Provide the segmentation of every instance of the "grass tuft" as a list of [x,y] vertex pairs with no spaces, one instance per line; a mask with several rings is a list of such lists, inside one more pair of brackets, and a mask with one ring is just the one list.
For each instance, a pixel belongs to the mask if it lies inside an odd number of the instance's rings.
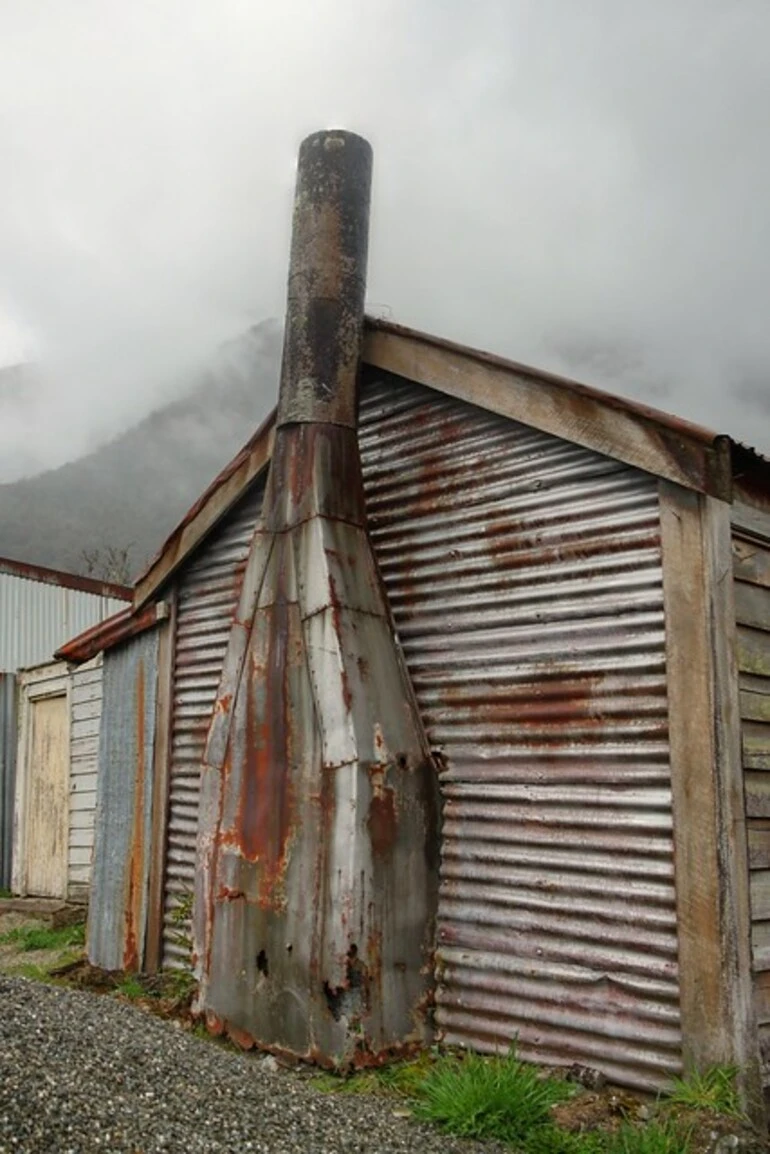
[[85,924],[79,924],[56,928],[35,926],[19,927],[8,931],[0,936],[0,944],[12,944],[17,946],[20,952],[29,952],[47,950],[66,949],[85,946]]
[[690,1110],[709,1110],[719,1114],[739,1118],[743,1117],[737,1086],[737,1068],[730,1066],[714,1066],[702,1073],[691,1073],[686,1078],[674,1080],[673,1088],[665,1097],[665,1104]]
[[407,1099],[415,1098],[424,1079],[433,1064],[434,1057],[428,1050],[413,1059],[391,1063],[385,1066],[361,1070],[349,1075],[329,1073],[319,1073],[311,1079],[311,1085],[320,1091],[328,1093],[353,1094],[368,1094],[382,1096],[395,1096]]
[[130,1000],[135,1000],[147,997],[147,992],[142,982],[134,974],[125,974],[118,982],[115,988],[117,993]]
[[536,1129],[550,1125],[550,1107],[574,1094],[574,1087],[567,1083],[541,1077],[535,1068],[519,1061],[513,1050],[505,1056],[485,1058],[471,1052],[463,1056],[451,1055],[440,1057],[427,1072],[418,1085],[414,1113],[421,1120],[431,1122],[461,1137],[525,1145]]
[[626,1122],[613,1134],[606,1135],[604,1146],[599,1148],[606,1154],[687,1154],[691,1146],[689,1133],[670,1122],[653,1122],[640,1127]]
[[606,1135],[597,1131],[579,1133],[566,1131],[554,1125],[543,1125],[535,1128],[531,1131],[522,1149],[528,1154],[606,1154]]
[[46,967],[30,963],[23,963],[13,968],[8,972],[35,981],[43,982],[49,984],[57,984]]

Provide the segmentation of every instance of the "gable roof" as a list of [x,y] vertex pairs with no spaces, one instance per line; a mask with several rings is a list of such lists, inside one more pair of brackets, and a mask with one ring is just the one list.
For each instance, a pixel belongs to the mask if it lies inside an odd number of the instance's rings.
[[132,600],[133,591],[131,587],[33,564],[8,558],[0,557],[0,573],[35,582],[86,593],[105,598],[128,601]]
[[177,570],[239,499],[249,486],[269,464],[272,449],[275,415],[274,409],[249,441],[212,482],[176,527],[135,583],[133,594],[133,607],[135,611],[143,607]]
[[[402,377],[478,407],[574,443],[687,488],[730,501],[738,477],[747,491],[770,495],[770,460],[725,436],[647,406],[559,376],[392,323],[366,317],[361,372]],[[275,416],[274,410],[230,464],[218,475],[178,525],[134,585],[132,612],[116,615],[123,620],[110,629],[108,621],[90,631],[89,644],[77,650],[92,654],[101,637],[106,648],[136,631],[132,616],[142,612],[268,465],[272,451]],[[59,651],[63,657],[76,651],[78,638]],[[143,629],[156,622],[155,615],[142,613]]]

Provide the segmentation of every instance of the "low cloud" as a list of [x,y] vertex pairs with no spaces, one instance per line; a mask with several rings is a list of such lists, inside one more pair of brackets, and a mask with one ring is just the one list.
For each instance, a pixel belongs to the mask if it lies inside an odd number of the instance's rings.
[[189,373],[221,342],[266,316],[282,315],[294,164],[298,143],[307,132],[334,123],[364,132],[376,147],[369,300],[393,318],[634,396],[770,449],[766,270],[770,253],[770,165],[764,119],[770,96],[770,9],[764,0],[661,1],[479,0],[478,4],[290,0],[272,10],[245,0],[134,0],[5,0],[0,57],[0,145],[5,161],[0,203],[0,353],[7,364],[25,355],[39,367],[35,400],[6,407],[0,376],[0,480],[70,460],[184,389]]

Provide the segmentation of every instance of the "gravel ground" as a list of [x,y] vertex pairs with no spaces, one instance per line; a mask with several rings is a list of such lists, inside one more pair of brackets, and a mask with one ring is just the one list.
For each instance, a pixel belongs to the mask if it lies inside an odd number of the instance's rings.
[[297,1152],[412,1152],[416,1154],[493,1153],[498,1147],[458,1141],[397,1115],[399,1102],[361,1095],[326,1094],[313,1089],[301,1073],[269,1068],[272,1064],[254,1056],[233,1052],[113,998],[0,976],[0,1154],[157,1154],[246,1154],[293,1154]]

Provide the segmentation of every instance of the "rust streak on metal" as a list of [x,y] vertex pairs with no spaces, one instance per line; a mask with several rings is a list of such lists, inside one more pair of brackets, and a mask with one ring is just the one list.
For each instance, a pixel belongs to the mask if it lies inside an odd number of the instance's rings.
[[130,971],[138,969],[140,960],[137,935],[143,931],[140,922],[143,906],[142,882],[144,858],[144,841],[146,834],[144,827],[144,799],[146,768],[145,763],[145,677],[144,662],[140,661],[137,666],[135,695],[136,709],[136,746],[137,756],[132,833],[127,879],[127,892],[125,906],[125,932],[123,968]]
[[131,587],[19,561],[0,557],[0,572],[37,582],[88,593],[106,598],[130,601],[134,593]]
[[371,766],[369,771],[372,793],[367,820],[367,826],[371,838],[372,850],[377,857],[383,857],[390,853],[396,841],[398,830],[398,818],[396,792],[392,784],[387,784],[385,772],[381,765]]
[[258,901],[264,908],[279,907],[285,900],[281,889],[291,831],[291,785],[284,779],[283,760],[289,734],[288,702],[286,696],[284,675],[289,628],[286,602],[277,600],[270,621],[271,638],[270,651],[271,659],[264,685],[266,696],[265,710],[258,717],[255,708],[255,695],[260,689],[261,678],[250,676],[245,715],[245,764],[241,782],[240,806],[236,818],[237,839],[240,851],[245,861],[259,864]]
[[153,627],[166,618],[167,612],[163,603],[152,603],[136,614],[129,608],[121,611],[85,631],[56,651],[56,658],[75,664],[81,664],[93,658],[99,653],[111,648]]
[[[356,388],[363,314],[370,149],[360,138],[332,132],[311,137],[302,146],[298,175],[283,364],[275,440],[259,535],[252,547],[249,580],[262,583],[234,626],[207,746],[200,845],[204,862],[194,927],[201,959],[201,1005],[258,1043],[336,1062],[362,1061],[413,1038],[413,1009],[431,982],[423,963],[431,946],[436,883],[433,838],[432,764],[368,540],[356,417]],[[225,900],[230,890],[243,891],[244,901]],[[400,891],[406,875],[411,883],[408,895]]]

